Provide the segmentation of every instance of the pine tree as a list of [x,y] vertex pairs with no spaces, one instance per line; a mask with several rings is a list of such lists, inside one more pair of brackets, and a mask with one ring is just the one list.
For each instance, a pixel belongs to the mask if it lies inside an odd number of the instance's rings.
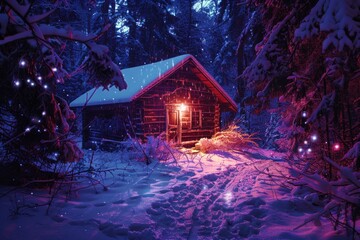
[[68,6],[50,1],[29,2],[4,0],[0,9],[1,40],[0,38],[1,67],[0,71],[1,79],[0,107],[1,111],[0,120],[0,138],[3,155],[1,156],[2,162],[14,162],[29,166],[27,170],[36,169],[43,164],[59,161],[77,161],[82,157],[82,153],[76,144],[69,136],[71,122],[75,117],[74,113],[69,109],[67,102],[56,94],[57,85],[71,80],[71,76],[65,68],[61,53],[66,50],[65,41],[77,41],[88,48],[88,55],[81,64],[82,68],[89,73],[89,85],[106,88],[110,85],[114,85],[123,90],[126,86],[118,66],[110,60],[108,47],[94,43],[106,30],[107,26],[101,30],[97,34],[85,33],[57,20],[57,11],[62,11],[61,7],[68,7]]
[[[282,3],[275,1],[251,1],[261,13],[264,26],[264,39],[256,45],[256,57],[240,76],[240,80],[245,82],[248,89],[246,99],[258,109],[268,109],[273,98],[279,98],[282,105],[281,110],[282,117],[279,129],[284,139],[278,142],[292,151],[297,152],[303,149],[302,142],[308,142],[313,134],[318,134],[317,154],[313,154],[314,158],[323,156],[339,160],[358,140],[355,133],[359,131],[358,122],[358,113],[354,105],[360,93],[355,90],[358,79],[359,57],[360,31],[358,18],[360,13],[358,1],[334,1],[320,0],[307,2],[297,1]],[[331,178],[333,173],[329,167],[326,174]],[[251,31],[257,31],[254,27]],[[325,160],[324,164],[328,164]]]

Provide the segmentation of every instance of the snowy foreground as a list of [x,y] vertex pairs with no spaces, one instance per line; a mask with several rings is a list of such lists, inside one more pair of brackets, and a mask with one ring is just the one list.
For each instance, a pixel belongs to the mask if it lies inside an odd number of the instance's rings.
[[[148,166],[129,159],[128,155],[121,153],[96,152],[91,165],[96,169],[117,169],[110,172],[95,173],[77,186],[76,194],[67,197],[59,194],[46,215],[46,206],[31,208],[21,208],[18,214],[12,214],[16,206],[39,204],[48,199],[47,190],[17,190],[1,198],[0,239],[115,239],[323,239],[346,239],[343,232],[335,232],[326,218],[315,224],[311,222],[298,229],[293,230],[319,209],[309,201],[308,193],[299,191],[295,198],[286,187],[286,180],[277,177],[288,172],[287,165],[280,154],[260,149],[247,149],[241,152],[215,152],[211,154],[195,154],[179,155],[176,163],[172,160],[167,163],[153,163]],[[90,177],[102,180],[106,187],[99,184],[94,187],[82,188],[90,185]],[[86,152],[88,161],[82,164],[83,169],[90,165],[91,152]],[[10,190],[1,186],[0,194]]]

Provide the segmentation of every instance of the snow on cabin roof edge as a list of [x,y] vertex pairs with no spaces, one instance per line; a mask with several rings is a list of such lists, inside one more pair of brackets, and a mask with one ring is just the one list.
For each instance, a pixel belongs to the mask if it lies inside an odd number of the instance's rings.
[[229,108],[234,111],[237,111],[237,106],[234,101],[217,82],[191,54],[187,54],[148,64],[121,70],[128,87],[127,89],[120,91],[114,86],[109,88],[109,90],[102,90],[98,88],[94,88],[88,91],[70,103],[70,107],[76,107],[104,105],[131,102],[146,92],[159,82],[174,72],[190,59],[193,60],[199,69],[210,81],[215,88],[225,99]]
[[70,103],[70,107],[77,107],[103,105],[121,103],[129,102],[133,100],[142,93],[146,91],[160,80],[167,76],[180,66],[188,59],[192,56],[190,54],[186,54],[152,63],[124,69],[121,70],[128,87],[120,92],[115,86],[110,87],[109,90],[103,90],[99,88],[94,88],[86,92]]

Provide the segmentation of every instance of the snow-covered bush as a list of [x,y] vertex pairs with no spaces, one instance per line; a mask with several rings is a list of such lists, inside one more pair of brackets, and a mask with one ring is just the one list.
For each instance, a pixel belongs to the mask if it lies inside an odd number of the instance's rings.
[[148,136],[145,142],[133,138],[129,138],[127,145],[130,146],[131,158],[138,161],[145,162],[146,164],[150,164],[154,161],[165,161],[172,160],[176,161],[176,155],[180,152],[165,140],[165,134],[163,133],[156,137],[152,136]]
[[202,152],[209,152],[215,150],[223,150],[240,149],[249,144],[253,144],[256,145],[255,140],[252,134],[243,133],[239,127],[233,122],[228,128],[221,131],[215,134],[211,139],[205,138],[201,138],[198,143],[194,147]]
[[[319,203],[319,195],[323,196],[323,203],[324,207],[321,211],[314,214],[305,221],[300,227],[312,221],[316,223],[320,223],[320,217],[324,216],[334,223],[334,229],[341,227],[346,229],[349,236],[352,236],[352,239],[358,239],[360,235],[359,229],[356,228],[356,224],[360,219],[360,172],[355,172],[350,168],[341,166],[330,159],[326,158],[327,162],[339,172],[336,180],[329,181],[318,174],[301,174],[302,176],[295,184],[297,185],[306,186],[310,188],[318,194],[310,196],[317,196],[315,200]],[[315,199],[311,197],[311,202]]]

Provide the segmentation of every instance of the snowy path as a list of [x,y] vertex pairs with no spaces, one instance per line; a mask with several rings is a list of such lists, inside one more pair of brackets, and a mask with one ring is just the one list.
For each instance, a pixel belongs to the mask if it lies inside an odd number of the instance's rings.
[[[304,200],[291,198],[288,189],[282,188],[279,180],[260,173],[258,169],[274,174],[286,172],[285,163],[281,161],[281,156],[274,157],[271,152],[257,149],[246,152],[221,152],[193,155],[178,160],[177,164],[169,165],[157,164],[147,167],[143,164],[131,161],[117,161],[125,156],[108,153],[98,153],[94,162],[105,168],[117,167],[117,171],[102,177],[105,183],[109,184],[109,191],[104,191],[99,187],[95,192],[93,188],[81,190],[78,195],[66,201],[59,198],[52,207],[49,215],[45,215],[44,207],[30,209],[15,218],[9,218],[7,214],[0,214],[0,239],[6,240],[21,239],[105,239],[249,239],[318,239],[319,235],[323,239],[338,239],[325,235],[334,236],[329,227],[317,228],[310,224],[297,231],[292,229],[303,222],[305,218],[315,210],[314,206]],[[20,201],[21,194],[17,193],[8,198],[0,198],[1,213],[6,213],[14,207],[14,201]],[[39,202],[46,193],[42,190],[35,191],[25,196],[25,203]]]
[[[261,206],[266,204],[261,198],[255,197],[252,190],[257,178],[258,172],[253,166],[254,163],[239,163],[233,166],[229,166],[224,170],[219,170],[215,173],[206,174],[200,177],[193,177],[188,181],[173,188],[174,195],[169,199],[153,203],[151,207],[147,211],[161,233],[161,238],[166,239],[190,239],[205,238],[210,239],[214,236],[227,239],[239,237],[248,237],[254,234],[258,234],[262,224],[262,220],[266,215],[266,209]],[[175,231],[180,236],[174,236]]]

